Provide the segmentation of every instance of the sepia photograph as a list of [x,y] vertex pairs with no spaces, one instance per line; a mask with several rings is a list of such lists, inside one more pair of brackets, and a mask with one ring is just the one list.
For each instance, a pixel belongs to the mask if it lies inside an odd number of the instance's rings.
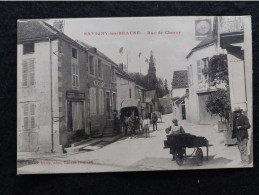
[[64,18],[42,19],[17,19],[17,174],[37,174],[148,171],[241,168],[253,168],[253,95],[252,72],[252,37],[251,16],[181,16],[179,17],[132,17],[110,18]]

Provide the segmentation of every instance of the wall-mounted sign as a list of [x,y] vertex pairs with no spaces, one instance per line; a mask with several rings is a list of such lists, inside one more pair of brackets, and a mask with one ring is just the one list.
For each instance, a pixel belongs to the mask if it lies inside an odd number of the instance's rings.
[[201,40],[205,39],[210,36],[211,36],[211,20],[209,19],[203,19],[201,20],[196,20],[195,23],[195,32],[196,40]]
[[96,87],[108,89],[115,89],[115,88],[112,84],[106,83],[103,82],[98,80],[94,80],[94,84]]
[[66,97],[68,98],[66,99],[71,99],[84,100],[85,98],[85,94],[83,93],[71,92],[67,92]]

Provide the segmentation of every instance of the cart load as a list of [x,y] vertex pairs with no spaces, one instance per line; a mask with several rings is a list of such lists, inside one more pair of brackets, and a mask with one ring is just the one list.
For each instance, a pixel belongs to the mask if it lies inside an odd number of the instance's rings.
[[185,147],[199,147],[208,145],[208,140],[204,137],[192,135],[188,133],[184,134],[175,134],[167,135],[167,140],[164,141],[164,144],[165,148],[169,148],[172,147],[176,148]]
[[[200,136],[196,136],[188,133],[183,133],[185,134],[175,134],[167,135],[167,140],[164,140],[164,148],[170,148],[170,154],[176,155],[175,156],[176,160],[175,158],[177,164],[180,166],[182,165],[184,161],[188,158],[195,158],[198,165],[201,165],[203,158],[203,152],[201,148],[202,147],[206,147],[207,151],[207,161],[208,159],[208,147],[213,145],[209,145],[209,141],[204,137]],[[194,150],[192,154],[187,156],[186,152],[186,148],[194,148]]]

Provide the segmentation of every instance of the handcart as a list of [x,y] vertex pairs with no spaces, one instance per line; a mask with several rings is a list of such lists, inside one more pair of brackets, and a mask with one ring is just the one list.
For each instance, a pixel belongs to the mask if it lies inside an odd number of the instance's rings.
[[[198,165],[201,165],[203,160],[203,152],[201,148],[202,147],[206,147],[207,159],[208,161],[208,156],[209,146],[214,146],[209,144],[208,140],[204,137],[192,135],[188,133],[184,133],[186,134],[175,134],[167,135],[167,140],[164,140],[164,149],[166,148],[170,148],[170,154],[174,154],[176,162],[180,167],[182,165],[184,161],[188,158],[195,158]],[[189,155],[186,154],[186,148],[192,148],[195,150]]]

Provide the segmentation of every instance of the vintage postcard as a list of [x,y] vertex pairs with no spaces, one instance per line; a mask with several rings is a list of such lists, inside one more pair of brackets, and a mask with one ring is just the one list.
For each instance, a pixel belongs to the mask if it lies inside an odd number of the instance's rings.
[[108,172],[203,169],[228,168],[253,168],[253,154],[252,49],[251,16],[196,16],[194,17],[143,17],[109,18],[53,19],[17,20],[17,174],[73,173]]

